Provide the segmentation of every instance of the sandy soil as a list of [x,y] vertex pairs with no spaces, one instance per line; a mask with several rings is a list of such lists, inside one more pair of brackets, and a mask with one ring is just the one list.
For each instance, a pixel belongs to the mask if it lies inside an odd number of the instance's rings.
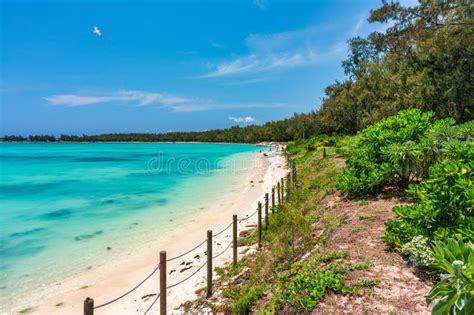
[[379,278],[380,283],[360,296],[337,294],[331,294],[324,299],[311,314],[431,314],[430,309],[426,303],[424,297],[429,291],[433,284],[416,269],[409,266],[402,256],[394,252],[389,252],[381,237],[384,232],[384,222],[393,217],[392,206],[405,202],[398,197],[378,197],[365,203],[354,200],[345,200],[337,193],[326,197],[323,203],[332,208],[340,219],[344,218],[348,223],[340,226],[332,233],[324,247],[324,252],[335,251],[348,251],[350,260],[354,262],[365,261],[370,264],[370,268],[349,273],[347,280],[347,285],[352,285],[359,279]]
[[[92,297],[96,306],[120,296],[139,283],[157,267],[160,250],[167,249],[167,259],[175,257],[197,245],[205,239],[207,230],[212,229],[216,234],[231,223],[233,214],[237,214],[240,220],[255,211],[258,201],[263,201],[264,194],[271,191],[271,187],[286,174],[284,158],[280,156],[265,157],[259,154],[256,162],[259,167],[253,167],[244,183],[235,193],[221,198],[207,212],[184,225],[172,234],[140,251],[119,261],[112,261],[108,264],[62,283],[62,290],[55,294],[45,293],[42,303],[34,304],[26,303],[14,311],[23,311],[28,314],[81,314],[83,310],[83,302],[86,297]],[[167,264],[168,285],[172,285],[197,272],[193,277],[181,284],[167,291],[168,313],[175,312],[183,302],[196,298],[195,291],[206,286],[206,267],[197,271],[206,261],[206,245],[204,244],[192,252]],[[95,310],[95,314],[143,314],[150,306],[155,299],[159,289],[159,270],[141,286],[123,298],[111,304]],[[231,246],[225,250],[231,241],[231,227],[218,236],[213,238],[213,256],[225,252],[213,261],[214,266],[222,266],[233,258]],[[257,221],[256,215],[239,224],[239,232]],[[148,314],[157,314],[159,310],[159,301],[151,309]]]

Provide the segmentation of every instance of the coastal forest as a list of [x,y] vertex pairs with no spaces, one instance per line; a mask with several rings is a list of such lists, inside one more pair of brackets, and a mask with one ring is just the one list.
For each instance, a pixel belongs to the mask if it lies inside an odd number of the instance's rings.
[[57,137],[51,135],[11,136],[4,136],[2,141],[87,141],[91,142],[108,141],[132,141],[153,142],[158,141],[235,142],[254,143],[260,141],[288,141],[308,138],[313,135],[324,134],[354,134],[371,124],[406,108],[415,108],[425,111],[432,111],[437,118],[451,117],[459,124],[473,119],[474,111],[474,26],[472,5],[467,1],[423,1],[418,6],[404,7],[397,3],[384,1],[381,7],[370,12],[369,22],[386,26],[384,31],[374,32],[364,38],[358,37],[349,39],[349,50],[347,58],[341,63],[347,77],[342,81],[337,81],[325,88],[325,96],[319,109],[309,113],[295,113],[291,118],[243,127],[235,126],[230,128],[196,132],[173,132],[158,134],[141,134],[61,135]]

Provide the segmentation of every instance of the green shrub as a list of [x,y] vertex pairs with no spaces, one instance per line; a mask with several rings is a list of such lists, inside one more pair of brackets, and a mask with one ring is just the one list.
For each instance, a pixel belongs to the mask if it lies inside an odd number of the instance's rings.
[[427,304],[435,303],[432,309],[432,314],[436,315],[441,314],[474,314],[474,249],[472,245],[459,241],[449,240],[445,243],[441,242],[435,242],[433,249],[433,259],[432,267],[446,274],[441,281],[435,285],[426,297]]
[[235,301],[232,305],[232,313],[237,314],[248,314],[250,311],[252,306],[260,299],[267,288],[267,284],[263,283],[264,284],[251,285],[247,285],[239,290],[238,289],[238,294]]
[[460,161],[438,164],[430,169],[429,178],[418,185],[409,185],[408,194],[418,202],[412,205],[400,205],[392,208],[397,218],[386,222],[386,231],[383,238],[387,244],[395,248],[400,249],[402,245],[412,240],[415,236],[423,235],[429,238],[446,239],[451,237],[466,239],[472,237],[474,228],[474,215],[473,211],[474,201],[474,162],[464,163]]
[[338,182],[338,188],[350,196],[359,196],[378,191],[384,184],[395,184],[408,181],[411,175],[417,175],[419,167],[418,162],[421,155],[419,144],[433,128],[440,128],[445,125],[434,121],[432,112],[424,113],[417,109],[410,109],[402,111],[395,115],[382,120],[377,123],[366,128],[357,136],[357,143],[348,162],[348,166],[344,171]]

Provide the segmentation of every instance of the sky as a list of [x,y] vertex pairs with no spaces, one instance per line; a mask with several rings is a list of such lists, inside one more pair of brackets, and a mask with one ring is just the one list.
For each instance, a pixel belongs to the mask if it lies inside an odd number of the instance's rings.
[[294,112],[308,112],[319,108],[327,85],[344,78],[341,62],[347,55],[347,39],[356,36],[364,36],[382,27],[366,22],[370,10],[381,6],[378,0],[303,0],[165,1],[87,1],[43,1],[1,0],[0,95],[0,131],[1,135],[62,134],[89,134],[139,132],[154,133],[176,131],[204,130],[262,123],[291,116]]

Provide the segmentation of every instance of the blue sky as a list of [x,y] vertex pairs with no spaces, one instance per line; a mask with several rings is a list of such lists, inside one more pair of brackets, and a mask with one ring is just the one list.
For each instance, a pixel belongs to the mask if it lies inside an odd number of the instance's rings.
[[[287,117],[296,112],[306,112],[319,107],[325,86],[344,77],[340,62],[347,56],[347,39],[357,35],[364,36],[381,25],[368,25],[366,19],[371,8],[377,8],[381,3],[375,0],[301,1],[249,0],[229,1],[42,1],[1,0],[1,134],[91,134],[113,132],[156,132],[202,130],[263,122]],[[93,25],[97,25],[102,33],[102,38],[93,33]]]

